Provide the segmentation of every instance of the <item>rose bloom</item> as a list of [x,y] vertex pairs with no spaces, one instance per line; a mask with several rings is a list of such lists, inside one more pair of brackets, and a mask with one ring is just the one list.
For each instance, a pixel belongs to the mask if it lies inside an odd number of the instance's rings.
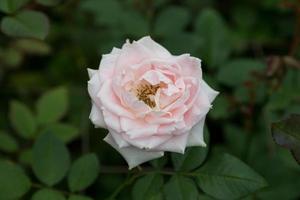
[[193,146],[206,146],[203,137],[203,128],[206,115],[212,106],[211,104],[218,92],[209,87],[202,77],[201,63],[200,59],[193,57],[188,54],[184,54],[177,56],[172,55],[163,47],[154,41],[148,36],[131,43],[128,41],[120,48],[113,48],[111,53],[103,55],[99,68],[96,70],[88,69],[90,79],[88,82],[88,91],[92,101],[92,107],[90,115],[90,119],[96,127],[102,127],[108,129],[110,133],[103,139],[118,151],[126,160],[130,169],[146,161],[160,157],[164,155],[164,151],[184,153],[186,147]]

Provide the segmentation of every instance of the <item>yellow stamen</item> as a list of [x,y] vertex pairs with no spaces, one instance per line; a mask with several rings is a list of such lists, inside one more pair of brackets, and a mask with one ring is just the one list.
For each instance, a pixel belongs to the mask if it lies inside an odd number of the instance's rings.
[[152,108],[156,107],[156,104],[153,98],[155,95],[157,91],[160,87],[160,85],[159,84],[155,85],[152,85],[148,83],[142,83],[144,84],[139,84],[137,88],[136,89],[136,95],[139,100],[142,101],[150,107]]

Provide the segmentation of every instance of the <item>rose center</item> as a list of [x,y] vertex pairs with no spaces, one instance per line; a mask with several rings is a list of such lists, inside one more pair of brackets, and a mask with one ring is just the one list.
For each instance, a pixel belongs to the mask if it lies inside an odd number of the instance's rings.
[[152,108],[156,107],[156,103],[155,102],[154,97],[157,91],[160,87],[160,85],[159,84],[155,85],[152,85],[148,83],[142,83],[138,85],[135,91],[135,93],[137,97],[140,101],[142,101],[150,107]]

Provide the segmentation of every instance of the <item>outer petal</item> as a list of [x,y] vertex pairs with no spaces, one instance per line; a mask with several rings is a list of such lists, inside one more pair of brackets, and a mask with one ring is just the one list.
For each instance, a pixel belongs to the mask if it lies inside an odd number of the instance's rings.
[[124,158],[127,162],[129,166],[129,169],[131,169],[139,165],[140,164],[156,158],[158,158],[164,155],[165,154],[161,151],[158,151],[154,152],[142,150],[134,147],[129,147],[119,148],[114,140],[110,134],[108,134],[104,139],[104,140],[117,150]]
[[89,75],[92,75],[89,81],[88,82],[88,92],[91,98],[95,104],[99,107],[101,107],[101,104],[98,98],[97,99],[97,94],[100,90],[101,86],[100,80],[98,74],[99,73],[95,73],[94,70],[93,71],[89,71]]
[[89,117],[91,121],[92,121],[96,128],[99,127],[106,128],[106,126],[103,115],[102,111],[94,104],[92,106],[91,112]]
[[103,112],[104,120],[108,128],[109,127],[111,129],[115,130],[117,132],[121,132],[120,119],[118,116],[112,113],[105,109],[103,109]]
[[182,70],[181,73],[182,76],[190,76],[202,79],[201,61],[201,60],[195,57],[193,57],[188,54],[183,54],[181,55],[176,57],[177,62],[181,67]]
[[187,143],[187,146],[201,146],[206,147],[206,144],[204,140],[204,127],[205,117],[202,119],[194,126],[193,127],[190,132]]
[[88,72],[89,78],[93,78],[91,77],[97,73],[97,70],[88,68],[88,70],[87,68]]
[[101,83],[106,80],[110,80],[112,79],[118,58],[120,56],[121,52],[121,50],[117,48],[113,48],[113,49],[110,54],[101,55],[103,56],[102,57],[99,67],[99,75]]
[[206,94],[208,98],[210,103],[214,100],[219,93],[219,92],[213,89],[203,80],[201,82],[201,90],[203,90],[205,94]]
[[181,153],[183,154],[185,150],[187,142],[187,140],[189,135],[188,133],[184,133],[184,134],[174,136],[166,142],[161,145],[155,149],[163,151],[167,151]]
[[171,55],[168,50],[167,50],[162,46],[153,40],[152,39],[150,36],[146,36],[137,41],[137,43],[141,44],[146,47],[149,51],[153,52],[155,55],[156,56],[160,58],[166,58],[171,56]]
[[127,147],[131,145],[130,144],[124,140],[120,133],[113,131],[115,130],[109,129],[109,132],[112,137],[117,145],[118,145],[119,148]]

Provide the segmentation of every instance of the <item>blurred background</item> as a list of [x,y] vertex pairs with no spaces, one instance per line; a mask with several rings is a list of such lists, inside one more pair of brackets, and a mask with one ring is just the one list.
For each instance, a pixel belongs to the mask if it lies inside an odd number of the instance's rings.
[[[31,175],[30,166],[32,162],[32,145],[41,132],[52,131],[67,145],[73,160],[83,153],[95,152],[104,170],[110,170],[108,166],[118,166],[126,168],[126,163],[118,153],[102,141],[108,130],[95,129],[88,118],[91,106],[87,91],[87,68],[98,68],[102,54],[109,53],[113,47],[121,47],[127,38],[133,40],[149,35],[175,55],[188,53],[201,59],[204,78],[213,88],[221,92],[214,103],[213,108],[208,115],[207,128],[210,134],[210,146],[234,155],[252,167],[266,179],[270,187],[247,198],[252,199],[300,199],[300,169],[289,152],[275,145],[270,133],[270,123],[278,120],[291,113],[300,113],[300,1],[294,0],[150,0],[0,0],[0,17],[1,22],[0,49],[0,159],[8,159],[19,164]],[[83,193],[95,199],[105,199],[126,179],[126,174],[108,174],[102,175]],[[131,199],[130,192],[126,189],[120,192],[119,199]],[[170,167],[171,163],[168,153],[162,162],[165,166]],[[23,198],[28,199],[34,191],[34,189]],[[58,187],[64,189],[64,181]],[[150,165],[157,165],[156,161]]]

